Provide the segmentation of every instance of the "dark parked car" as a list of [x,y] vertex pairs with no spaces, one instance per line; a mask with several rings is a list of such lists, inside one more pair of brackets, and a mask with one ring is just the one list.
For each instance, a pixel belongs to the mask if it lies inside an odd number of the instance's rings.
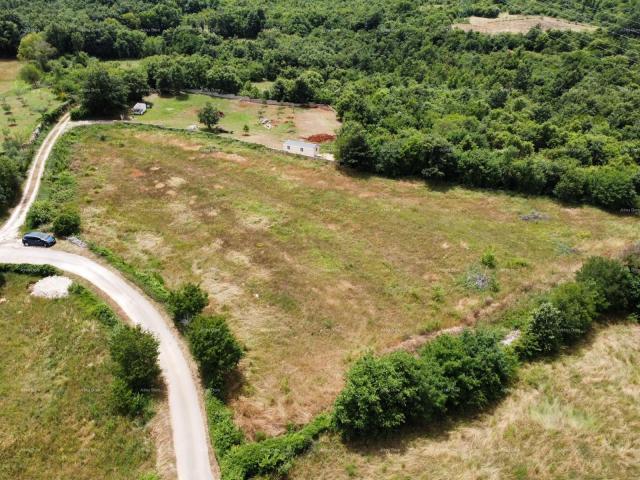
[[52,235],[44,233],[38,232],[30,232],[23,236],[22,242],[24,246],[35,246],[50,247],[56,244],[56,240]]

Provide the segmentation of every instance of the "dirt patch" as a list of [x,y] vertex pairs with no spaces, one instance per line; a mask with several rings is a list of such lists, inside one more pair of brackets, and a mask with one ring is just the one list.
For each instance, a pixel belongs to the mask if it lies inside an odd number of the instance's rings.
[[55,299],[63,298],[68,296],[68,291],[73,282],[70,278],[61,276],[51,276],[42,279],[32,286],[31,291],[32,296],[38,297],[40,298]]
[[139,178],[145,176],[146,174],[142,171],[138,169],[133,169],[130,175],[134,178]]
[[183,178],[179,177],[171,177],[167,182],[168,185],[173,188],[178,188],[185,184],[186,182],[187,181]]
[[247,162],[247,159],[237,154],[232,153],[220,152],[216,152],[212,154],[213,157],[218,159],[227,160],[239,163],[243,163]]
[[469,18],[469,23],[459,23],[451,25],[455,29],[459,29],[465,31],[473,31],[491,35],[495,35],[505,33],[526,33],[534,27],[539,26],[543,31],[552,30],[587,31],[594,31],[596,27],[589,25],[572,22],[552,17],[542,16],[512,15],[505,13],[494,19],[473,16]]
[[452,327],[425,334],[414,336],[394,346],[388,348],[383,351],[383,353],[389,353],[397,351],[407,351],[413,353],[417,352],[423,345],[444,334],[456,335],[462,333],[465,327],[463,326],[455,326],[457,327]]
[[335,140],[336,136],[336,135],[321,133],[323,134],[315,134],[304,138],[305,140],[316,143],[322,143],[329,142]]

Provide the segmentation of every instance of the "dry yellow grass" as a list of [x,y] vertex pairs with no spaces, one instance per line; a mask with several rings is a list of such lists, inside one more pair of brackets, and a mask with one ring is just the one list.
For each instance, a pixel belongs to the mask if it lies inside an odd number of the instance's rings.
[[[137,267],[161,273],[172,287],[186,280],[200,282],[212,298],[211,310],[229,311],[232,328],[249,349],[241,368],[242,374],[230,400],[238,422],[250,433],[260,430],[270,433],[282,432],[287,422],[303,423],[333,403],[349,363],[367,349],[382,351],[422,331],[474,322],[503,310],[523,296],[568,277],[589,254],[615,254],[620,246],[640,238],[636,219],[611,215],[590,207],[566,208],[545,198],[529,198],[455,188],[428,187],[423,182],[349,176],[331,165],[284,155],[209,136],[170,133],[152,129],[101,126],[75,131],[78,139],[73,151],[73,168],[77,175],[86,238],[115,251]],[[497,279],[501,287],[500,292],[477,292],[460,283],[470,268],[477,266],[485,249],[492,248],[498,260]],[[524,222],[520,216],[535,210],[548,216],[540,222]]]
[[388,445],[348,448],[335,437],[324,437],[307,455],[300,459],[288,478],[323,480],[355,479],[434,480],[576,479],[625,479],[640,478],[640,412],[638,405],[640,394],[640,325],[617,325],[601,329],[588,344],[557,360],[529,365],[522,370],[521,379],[509,396],[492,411],[472,421],[460,421],[448,430],[433,432],[417,432],[412,436],[391,440]]
[[503,13],[497,18],[486,18],[473,16],[468,19],[470,23],[462,23],[454,24],[452,28],[468,31],[473,31],[486,34],[493,35],[504,33],[520,33],[524,34],[538,25],[543,31],[552,30],[587,31],[594,31],[596,27],[589,25],[564,20],[552,17],[535,15],[511,15],[507,13]]

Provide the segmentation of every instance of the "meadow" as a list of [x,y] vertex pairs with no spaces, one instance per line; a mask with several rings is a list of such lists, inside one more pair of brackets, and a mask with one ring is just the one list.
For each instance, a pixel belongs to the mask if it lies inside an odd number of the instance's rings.
[[22,64],[15,60],[0,60],[0,105],[3,109],[0,113],[0,134],[4,137],[16,138],[22,143],[26,142],[40,120],[40,116],[48,110],[57,106],[59,102],[49,88],[34,88],[17,78]]
[[640,328],[636,323],[602,327],[583,344],[559,358],[528,365],[521,370],[520,379],[507,398],[486,414],[435,427],[428,431],[405,432],[400,436],[366,445],[345,444],[334,436],[325,436],[300,460],[289,474],[289,479],[376,479],[383,478],[396,480],[451,479],[512,479],[516,480],[587,479],[618,479],[637,478],[640,474],[640,443],[636,434],[640,426],[637,398],[640,393],[640,353],[636,347],[640,338]]
[[23,480],[38,478],[111,479],[154,479],[155,457],[155,443],[148,427],[111,412],[109,400],[110,385],[112,380],[107,329],[88,313],[82,298],[74,293],[67,299],[49,300],[32,297],[27,288],[38,279],[20,275],[6,274],[6,284],[0,291],[0,444],[0,478]]
[[[78,185],[78,203],[83,219],[84,238],[112,250],[140,270],[161,274],[172,288],[187,280],[202,284],[212,299],[210,310],[228,313],[232,328],[248,349],[228,399],[238,422],[248,434],[282,432],[289,423],[303,423],[330,406],[343,383],[343,373],[366,350],[382,352],[421,338],[440,328],[494,321],[509,308],[569,277],[589,255],[613,255],[640,237],[635,217],[612,215],[592,207],[573,207],[539,197],[529,197],[425,183],[418,180],[396,180],[352,174],[323,163],[293,157],[203,133],[171,132],[145,127],[118,125],[82,128],[72,132],[71,167]],[[495,267],[488,266],[487,257],[495,259]]]
[[[154,94],[144,100],[154,106],[141,116],[133,116],[132,121],[142,123],[154,124],[177,128],[186,128],[192,125],[205,128],[198,120],[198,111],[207,103],[211,103],[224,114],[218,125],[229,132],[223,136],[282,150],[282,143],[288,139],[299,139],[319,134],[335,135],[340,126],[334,111],[328,108],[305,108],[269,105],[241,100],[235,100],[211,97],[197,94],[186,94],[170,97],[165,97]],[[271,128],[260,123],[261,118],[269,119]],[[244,131],[245,124],[249,129],[248,133]]]

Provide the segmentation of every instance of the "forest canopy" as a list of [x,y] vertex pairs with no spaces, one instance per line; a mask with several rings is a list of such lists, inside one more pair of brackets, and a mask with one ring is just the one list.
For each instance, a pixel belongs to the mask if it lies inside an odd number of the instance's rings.
[[[615,211],[636,211],[640,186],[640,42],[640,4],[624,0],[547,2],[542,0],[445,2],[393,0],[248,1],[212,0],[148,1],[66,0],[0,0],[0,55],[14,57],[22,47],[60,93],[80,100],[88,72],[97,77],[91,56],[101,59],[145,58],[138,72],[111,82],[120,89],[123,83],[130,86],[113,97],[135,100],[149,88],[172,94],[186,88],[203,88],[301,103],[317,102],[333,104],[344,124],[337,143],[337,158],[343,166],[394,177],[410,175],[482,188],[496,188],[556,196],[563,201],[591,203]],[[551,15],[600,27],[593,32],[545,31],[535,27],[526,34],[486,35],[452,29],[451,25],[470,15],[495,16],[502,12]],[[260,94],[252,83],[266,80],[273,82],[267,91]]]

